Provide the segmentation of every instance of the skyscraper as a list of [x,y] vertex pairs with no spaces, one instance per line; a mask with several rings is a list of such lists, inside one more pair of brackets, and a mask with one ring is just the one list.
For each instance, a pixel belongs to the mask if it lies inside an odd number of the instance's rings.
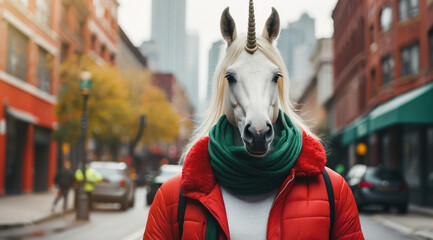
[[221,47],[225,44],[223,40],[218,40],[212,44],[212,46],[209,51],[208,68],[208,80],[207,85],[206,100],[209,100],[211,95],[213,80],[217,64],[218,64]]
[[189,100],[197,107],[199,101],[198,94],[198,55],[199,39],[197,34],[187,35],[185,26],[186,16],[186,0],[154,0],[152,3],[152,16],[151,41],[143,43],[141,47],[142,51],[147,51],[149,56],[151,69],[163,73],[174,74],[182,86],[186,90]]
[[151,39],[156,43],[158,52],[157,66],[157,70],[166,73],[174,73],[179,80],[183,74],[182,70],[184,66],[182,59],[185,55],[185,42],[186,38],[185,19],[186,5],[185,0],[154,0],[152,3],[152,16]]
[[295,99],[298,97],[297,93],[301,93],[306,86],[310,71],[310,65],[309,56],[310,56],[316,41],[315,34],[315,20],[305,13],[296,21],[288,24],[287,28],[281,30],[281,35],[278,41],[278,48],[280,51],[281,55],[288,70],[290,79],[292,83],[292,95]]
[[199,102],[199,83],[198,79],[199,59],[199,38],[198,34],[188,34],[186,44],[186,53],[184,61],[185,61],[185,67],[186,81],[184,82],[184,86],[189,97],[190,102],[194,105],[196,109],[200,107],[198,106]]

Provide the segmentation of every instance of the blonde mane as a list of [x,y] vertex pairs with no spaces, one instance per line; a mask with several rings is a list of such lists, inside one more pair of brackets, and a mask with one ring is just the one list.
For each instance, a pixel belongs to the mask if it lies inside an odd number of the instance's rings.
[[[227,80],[225,82],[226,68],[235,62],[242,51],[245,51],[245,47],[247,40],[247,38],[245,34],[238,37],[232,43],[229,48],[226,49],[225,55],[221,54],[219,62],[216,68],[213,80],[212,94],[210,99],[210,103],[203,121],[195,130],[189,142],[186,146],[181,156],[180,163],[183,163],[187,154],[194,144],[201,138],[207,136],[212,127],[215,125],[220,117],[225,114],[224,109],[226,99],[225,98],[225,89],[227,86]],[[317,139],[317,138],[309,129],[309,128],[297,114],[289,96],[289,81],[288,72],[279,52],[275,46],[271,44],[268,40],[261,36],[257,36],[258,50],[262,52],[268,59],[278,67],[283,77],[283,81],[279,81],[278,84],[279,105],[281,110],[286,113],[293,122],[309,135]]]

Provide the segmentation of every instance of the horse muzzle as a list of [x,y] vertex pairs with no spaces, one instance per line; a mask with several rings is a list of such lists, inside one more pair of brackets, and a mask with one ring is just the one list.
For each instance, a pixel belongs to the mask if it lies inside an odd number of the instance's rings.
[[247,152],[251,155],[255,157],[260,157],[264,156],[268,152],[269,148],[274,136],[274,133],[272,125],[270,122],[267,122],[266,125],[258,129],[253,127],[249,122],[244,128],[242,139],[245,145]]

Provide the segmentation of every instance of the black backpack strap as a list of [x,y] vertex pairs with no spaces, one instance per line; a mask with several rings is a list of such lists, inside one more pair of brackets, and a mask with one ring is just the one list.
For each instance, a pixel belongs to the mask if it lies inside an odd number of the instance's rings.
[[179,231],[179,239],[182,239],[183,231],[183,226],[185,213],[187,201],[188,198],[186,196],[182,195],[182,189],[180,189],[179,195],[178,210],[177,219]]
[[334,194],[333,190],[332,183],[326,169],[325,169],[323,173],[323,179],[324,177],[327,192],[329,205],[330,207],[330,223],[329,238],[330,240],[332,239],[332,235],[335,218],[335,209]]

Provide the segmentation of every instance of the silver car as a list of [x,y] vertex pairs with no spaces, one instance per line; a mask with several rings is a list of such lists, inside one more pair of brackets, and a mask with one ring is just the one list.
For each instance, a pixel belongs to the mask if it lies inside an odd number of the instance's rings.
[[98,172],[103,176],[103,180],[95,184],[95,188],[92,194],[92,202],[111,202],[120,203],[122,210],[125,210],[134,205],[135,190],[134,181],[130,178],[127,165],[125,163],[111,162],[92,162],[89,166]]

